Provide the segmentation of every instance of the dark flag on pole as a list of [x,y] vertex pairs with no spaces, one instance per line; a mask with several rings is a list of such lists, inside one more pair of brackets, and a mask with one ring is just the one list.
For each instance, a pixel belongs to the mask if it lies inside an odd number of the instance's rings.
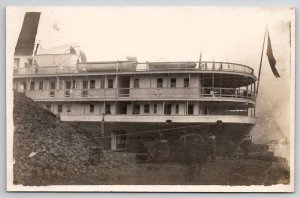
[[270,38],[269,33],[268,31],[268,42],[267,51],[266,55],[267,54],[270,65],[271,68],[273,73],[276,78],[279,78],[280,76],[275,66],[276,65],[276,61],[273,55],[272,47]]

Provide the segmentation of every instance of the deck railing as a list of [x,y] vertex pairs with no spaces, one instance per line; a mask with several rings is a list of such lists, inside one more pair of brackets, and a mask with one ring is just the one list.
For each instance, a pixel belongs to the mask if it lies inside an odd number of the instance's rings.
[[[159,63],[155,63],[155,67],[147,67],[143,70],[145,71],[149,70],[153,71],[160,70],[164,71],[166,70],[171,71],[175,70],[182,71],[194,71],[192,70],[201,71],[217,71],[236,72],[241,73],[254,74],[254,70],[250,67],[246,65],[234,63],[227,62],[223,62],[205,61],[206,62],[201,62],[200,64],[197,62],[182,62],[181,61],[182,67],[177,66],[180,62],[162,62],[161,65]],[[195,67],[190,67],[190,63],[194,63]],[[164,64],[171,64],[166,67],[164,67]],[[174,64],[174,67],[172,67],[172,64]]]
[[192,87],[188,88],[122,88],[100,89],[78,89],[70,90],[72,89],[36,90],[26,90],[26,95],[34,99],[40,100],[53,99],[62,99],[66,100],[73,99],[80,99],[84,100],[91,99],[120,99],[124,98],[132,100],[139,99],[160,99],[164,100],[189,99],[198,99],[202,98],[223,99],[228,98],[226,99],[237,100],[246,99],[254,101],[255,97],[254,91],[246,90],[247,89],[224,88],[204,87],[200,88],[196,87]]
[[14,75],[35,75],[33,74],[39,75],[56,74],[70,74],[78,73],[76,67],[64,67],[50,66],[48,67],[34,67],[22,68],[14,69]]
[[[254,75],[254,70],[250,67],[245,65],[227,62],[210,62],[206,61],[199,64],[199,62],[167,62],[155,63],[155,67],[148,65],[152,63],[136,63],[136,70],[128,71],[126,72],[144,72],[167,71],[217,71],[228,72],[243,73],[247,74]],[[76,66],[72,67],[60,67],[56,66],[42,67],[36,67],[30,66],[26,68],[14,68],[14,75],[39,75],[46,74],[44,75],[51,74],[66,74],[79,73]],[[109,71],[105,70],[102,72],[96,72],[99,73],[115,73],[118,71],[114,70]],[[84,72],[87,73],[95,73],[93,72]],[[191,67],[191,64],[196,65]],[[99,71],[101,68],[99,65]],[[117,73],[122,73],[121,71]]]
[[255,93],[253,91],[245,89],[226,88],[204,87],[206,88],[201,88],[200,96],[207,97],[221,97],[238,98],[242,98],[254,100]]

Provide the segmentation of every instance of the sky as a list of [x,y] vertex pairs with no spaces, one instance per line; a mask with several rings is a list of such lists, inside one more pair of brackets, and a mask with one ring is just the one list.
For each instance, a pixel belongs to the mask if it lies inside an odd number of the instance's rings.
[[34,7],[15,8],[11,7],[7,13],[7,33],[7,49],[14,49],[22,24],[25,11],[42,11],[37,37],[44,48],[50,48],[60,45],[71,43],[78,43],[86,54],[89,61],[125,60],[127,56],[136,56],[139,62],[150,61],[198,61],[202,51],[202,61],[226,61],[248,65],[254,69],[257,76],[266,25],[271,39],[274,56],[277,61],[276,66],[282,78],[274,78],[267,60],[265,48],[263,57],[260,87],[257,104],[257,123],[253,130],[254,140],[260,141],[289,139],[290,129],[289,125],[290,117],[290,105],[289,101],[291,93],[291,63],[290,30],[290,20],[294,24],[294,13],[292,9],[286,8],[255,8],[229,7],[225,9],[220,7]]

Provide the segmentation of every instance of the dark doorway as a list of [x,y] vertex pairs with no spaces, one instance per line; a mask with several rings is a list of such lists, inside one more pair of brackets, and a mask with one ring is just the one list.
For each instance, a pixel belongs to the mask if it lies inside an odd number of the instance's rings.
[[193,104],[189,104],[188,107],[188,115],[193,115],[194,113],[194,105]]
[[164,114],[167,115],[171,115],[171,109],[172,105],[170,104],[165,104]]
[[127,105],[130,103],[126,102],[118,102],[117,105],[117,114],[127,114]]
[[129,97],[130,93],[130,76],[118,76],[118,96],[121,97]]
[[111,149],[114,150],[125,149],[126,147],[127,134],[126,131],[113,131],[111,134]]

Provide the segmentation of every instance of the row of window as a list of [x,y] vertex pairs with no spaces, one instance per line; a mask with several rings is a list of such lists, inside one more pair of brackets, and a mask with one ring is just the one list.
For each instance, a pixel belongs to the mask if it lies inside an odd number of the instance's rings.
[[[63,111],[63,106],[62,104],[58,104],[57,107],[57,113],[62,113]],[[106,111],[105,112],[109,114],[111,113],[111,105],[109,104],[108,103],[105,107]],[[89,112],[92,113],[94,113],[95,109],[95,105],[94,104],[90,104],[89,108]],[[66,105],[66,112],[69,113],[71,112],[71,105]],[[47,104],[46,107],[49,110],[51,110],[51,105],[49,104]]]
[[[63,80],[59,81],[59,89],[76,89],[78,88],[78,84],[79,82],[75,80],[69,80],[65,81],[65,86],[63,86]],[[82,83],[82,89],[95,89],[96,87],[96,80],[83,80]],[[170,78],[170,87],[173,88],[177,87],[177,82],[176,78]],[[139,88],[140,86],[140,80],[141,79],[135,78],[133,82],[133,87],[135,88]],[[157,81],[157,88],[163,88],[163,78],[158,78]],[[113,88],[113,79],[107,79],[107,88]],[[50,89],[53,90],[57,88],[56,86],[57,82],[55,81],[50,81]],[[44,88],[44,82],[42,81],[38,81],[38,90],[43,90]],[[184,87],[189,87],[190,82],[189,78],[184,78]],[[105,88],[105,80],[101,78],[100,83],[100,88]],[[30,90],[35,90],[35,81],[31,81],[30,84]],[[23,86],[26,91],[26,83],[22,83]]]
[[[171,115],[171,113],[172,105],[170,104],[165,104],[164,113],[166,115]],[[132,113],[135,114],[140,114],[140,105],[138,104],[134,104]],[[151,113],[150,112],[150,105],[148,104],[144,104],[144,112],[142,113],[147,114]],[[157,104],[154,104],[153,107],[153,113],[156,114],[157,114]],[[179,104],[176,104],[175,109],[175,113],[178,114],[179,114]],[[193,108],[195,106],[191,105],[189,105],[189,107],[191,106],[192,108],[189,112],[191,114],[193,114]]]
[[[173,88],[177,87],[177,79],[175,78],[170,78],[170,87]],[[163,78],[158,78],[157,81],[157,88],[163,88]],[[184,78],[184,87],[189,87],[190,79],[188,78]],[[139,88],[139,79],[134,79],[134,86],[132,87],[136,88]]]
[[[141,110],[141,105],[139,104],[134,104],[132,110],[132,114],[139,114],[141,113],[140,108]],[[165,104],[164,113],[166,115],[171,115],[172,104]],[[143,107],[143,113],[145,114],[149,114],[150,112],[150,104],[144,104]],[[190,115],[194,114],[194,106],[193,104],[189,104],[188,107],[188,114]],[[105,107],[105,113],[107,114],[111,114],[111,104],[106,104]],[[63,106],[62,104],[58,104],[57,107],[57,113],[62,113],[63,111]],[[90,113],[94,113],[95,109],[95,105],[94,104],[90,104],[89,107],[89,111]],[[69,113],[71,112],[71,105],[67,104],[69,105],[66,105],[66,112]],[[179,104],[176,104],[175,107],[175,114],[179,114]],[[153,113],[156,114],[157,114],[157,104],[154,104],[153,107]],[[47,103],[46,108],[49,110],[51,110],[51,105]],[[120,114],[127,114],[127,107],[123,113]]]
[[[81,93],[81,97],[87,97],[88,95],[88,90],[82,90]],[[66,97],[70,97],[71,95],[71,90],[67,90],[64,92],[64,96]],[[49,95],[49,97],[55,97],[55,91],[54,90],[50,90]]]
[[[89,89],[94,89],[96,84],[96,80],[85,80],[83,81],[82,82],[82,89],[86,89],[91,88]],[[78,81],[74,80],[72,81],[65,81],[65,89],[77,89],[78,83]],[[107,83],[107,88],[113,88],[113,79],[108,79]],[[50,89],[52,90],[56,89],[56,81],[50,81]],[[38,88],[39,90],[43,90],[44,88],[44,83],[43,81],[39,81],[38,84]],[[30,90],[35,90],[35,81],[31,81],[30,86]],[[105,88],[105,80],[103,79],[101,79],[100,84],[100,88]],[[60,81],[59,84],[59,89],[63,89],[63,81]],[[26,89],[26,83],[23,83],[24,89]]]

